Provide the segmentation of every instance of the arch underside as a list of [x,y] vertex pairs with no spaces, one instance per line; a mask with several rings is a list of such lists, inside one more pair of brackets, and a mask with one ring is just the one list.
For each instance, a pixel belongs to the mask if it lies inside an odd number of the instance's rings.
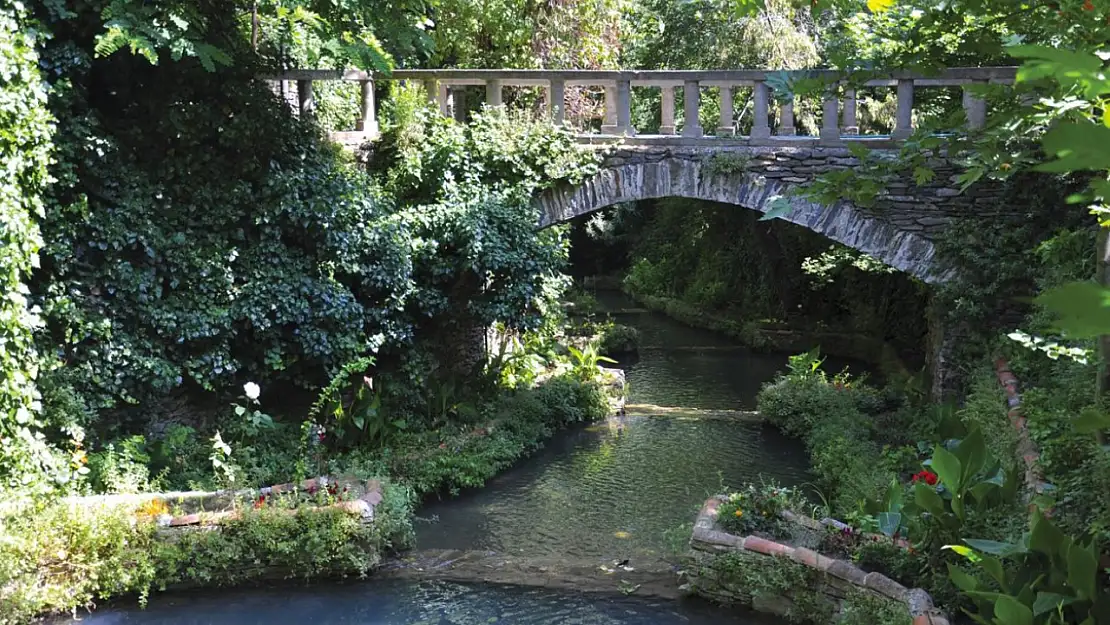
[[547,191],[535,201],[541,211],[540,227],[546,227],[620,203],[648,199],[679,197],[731,204],[766,213],[776,197],[785,198],[791,208],[779,217],[823,235],[832,240],[862,252],[928,283],[942,282],[951,277],[936,263],[936,249],[932,241],[918,233],[900,229],[876,215],[865,211],[846,201],[827,206],[788,194],[796,185],[741,172],[702,175],[700,161],[681,159],[665,159],[657,162],[631,164],[605,169],[577,187]]

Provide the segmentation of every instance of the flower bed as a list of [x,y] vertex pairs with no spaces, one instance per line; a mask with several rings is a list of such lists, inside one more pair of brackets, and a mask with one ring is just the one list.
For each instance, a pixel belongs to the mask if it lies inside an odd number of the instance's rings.
[[[909,589],[880,573],[867,573],[848,561],[832,558],[804,546],[786,544],[753,534],[743,536],[725,531],[719,517],[719,511],[736,507],[729,497],[717,496],[707,500],[696,519],[691,540],[696,566],[687,576],[690,590],[696,594],[725,603],[745,603],[758,610],[780,614],[796,621],[836,622],[838,615],[857,614],[862,605],[873,612],[906,617],[904,622],[916,625],[948,625],[949,621],[935,606],[929,594],[921,589]],[[783,521],[798,526],[801,535],[807,530],[823,533],[840,523],[831,519],[820,521],[785,510],[779,515]]]

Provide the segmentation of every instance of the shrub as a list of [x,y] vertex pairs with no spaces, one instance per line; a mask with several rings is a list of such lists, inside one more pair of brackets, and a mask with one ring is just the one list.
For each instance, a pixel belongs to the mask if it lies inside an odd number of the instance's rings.
[[718,522],[726,531],[739,535],[746,535],[758,532],[785,537],[788,533],[779,514],[788,507],[788,494],[785,489],[772,486],[758,487],[750,484],[745,488],[730,494],[725,502],[718,507]]
[[599,344],[599,351],[604,354],[612,356],[618,354],[633,352],[638,349],[640,340],[639,330],[633,327],[621,324],[609,324],[603,328]]
[[842,605],[841,610],[836,621],[837,625],[911,625],[912,619],[905,603],[879,596],[873,593],[864,591],[854,591],[849,593]]
[[806,443],[819,486],[835,514],[844,515],[857,511],[860,502],[872,499],[891,483],[892,473],[889,463],[883,462],[883,449],[875,439],[876,414],[890,404],[879,392],[842,374],[830,378],[820,367],[821,361],[815,352],[790,358],[790,372],[765,385],[757,397],[758,410],[766,420],[788,434],[802,438]]
[[151,554],[154,543],[154,526],[149,523],[135,523],[131,512],[122,509],[88,508],[57,503],[36,505],[5,511],[0,520],[0,594],[0,625],[12,625],[28,622],[43,613],[64,611],[93,605],[96,601],[134,592],[144,599],[150,588],[160,579]]

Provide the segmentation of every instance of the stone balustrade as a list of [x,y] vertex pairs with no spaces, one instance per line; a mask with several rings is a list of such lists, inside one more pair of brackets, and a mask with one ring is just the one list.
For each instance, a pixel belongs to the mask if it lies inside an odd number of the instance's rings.
[[[760,70],[395,70],[389,76],[354,70],[291,70],[268,80],[296,83],[296,104],[302,114],[313,110],[312,81],[336,80],[355,81],[361,84],[361,118],[354,133],[338,133],[340,140],[364,139],[377,133],[374,96],[374,81],[398,80],[422,82],[432,103],[445,115],[454,110],[458,115],[460,87],[484,86],[487,106],[503,106],[504,89],[514,87],[543,88],[546,92],[545,105],[555,124],[564,124],[566,86],[601,87],[605,94],[604,116],[600,134],[582,134],[582,140],[606,142],[623,139],[627,142],[696,145],[705,139],[737,138],[737,121],[734,117],[734,91],[739,88],[751,88],[752,128],[742,142],[754,145],[836,145],[848,141],[874,140],[899,141],[913,133],[914,96],[920,89],[961,87],[968,128],[983,128],[988,113],[985,101],[976,96],[973,85],[1013,82],[1016,67],[989,67],[985,68],[950,68],[929,77],[899,70],[855,79],[831,70],[804,70],[793,74],[828,81],[822,106],[820,131],[817,137],[798,137],[792,100],[780,100],[775,124],[770,120],[774,95],[771,81],[785,73]],[[860,87],[894,88],[897,100],[896,123],[891,135],[859,135],[856,89]],[[658,89],[661,97],[661,123],[658,135],[639,135],[631,122],[633,87]],[[699,121],[701,95],[706,88],[719,90],[719,125],[708,134]],[[676,135],[675,106],[676,89],[681,89],[683,98],[681,135]]]

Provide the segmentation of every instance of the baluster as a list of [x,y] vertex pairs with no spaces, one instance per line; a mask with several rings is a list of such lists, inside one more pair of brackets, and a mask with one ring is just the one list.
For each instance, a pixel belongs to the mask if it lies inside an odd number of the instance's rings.
[[438,82],[435,78],[423,79],[423,83],[426,97],[429,105],[438,108],[438,90],[439,92]]
[[465,123],[466,119],[466,92],[465,87],[457,86],[450,89],[449,94],[453,118],[460,123]]
[[297,80],[298,103],[300,116],[305,117],[311,115],[314,110],[314,96],[311,80]]
[[502,81],[498,79],[491,79],[486,81],[486,104],[490,107],[498,107],[502,106]]
[[437,91],[437,104],[440,115],[446,117],[449,115],[448,106],[448,86],[443,83],[439,83]]
[[906,139],[913,133],[912,120],[914,89],[914,84],[912,79],[899,79],[897,85],[897,101],[896,124],[891,136],[894,139]]
[[754,102],[753,111],[753,125],[750,138],[754,140],[761,140],[769,138],[771,133],[768,118],[768,101],[769,97],[768,88],[765,82],[758,81],[754,84],[753,93],[753,98]]
[[661,89],[661,119],[660,134],[665,135],[675,135],[675,129],[674,92],[674,86],[663,86]]
[[794,136],[796,133],[794,118],[794,108],[793,95],[791,94],[791,99],[780,104],[780,122],[776,132],[777,136]]
[[734,134],[733,104],[733,93],[731,85],[724,85],[720,87],[720,119],[717,134],[721,136],[730,136]]
[[552,79],[549,84],[548,97],[549,95],[549,105],[553,119],[554,124],[561,127],[565,121],[565,81],[562,79]]
[[683,87],[684,97],[684,126],[682,135],[688,137],[700,137],[704,135],[699,118],[700,96],[700,88],[699,81],[695,80],[686,80]]
[[827,90],[823,101],[822,124],[819,137],[820,141],[838,141],[840,138],[840,131],[838,122],[839,112],[839,101],[835,85]]
[[635,129],[632,127],[630,111],[631,90],[630,80],[617,80],[616,89],[617,133],[629,136],[635,136]]
[[845,89],[844,95],[842,131],[844,134],[853,135],[859,134],[859,128],[857,120],[857,95],[855,89]]
[[360,83],[360,99],[361,117],[356,123],[356,130],[365,132],[376,135],[378,132],[378,125],[376,119],[374,93],[374,84],[372,80],[362,80]]
[[[969,130],[978,130],[984,127],[986,119],[986,101],[978,97],[965,85],[963,89],[963,106],[967,119]],[[975,80],[970,84],[975,85],[985,85],[988,81],[980,80]]]
[[617,98],[616,89],[615,85],[605,85],[605,100],[604,117],[601,132],[604,134],[617,134],[617,114],[616,110]]

